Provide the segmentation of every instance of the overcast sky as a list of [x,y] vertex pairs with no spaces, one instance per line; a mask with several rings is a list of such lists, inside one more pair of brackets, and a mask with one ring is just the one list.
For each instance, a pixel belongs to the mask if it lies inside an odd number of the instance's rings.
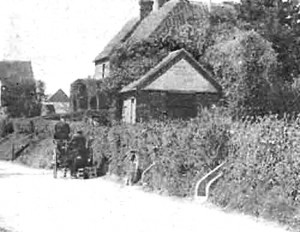
[[[30,60],[32,61],[35,78],[42,80],[46,83],[46,93],[53,93],[61,87],[69,96],[69,88],[71,83],[78,78],[84,78],[94,73],[94,65],[92,61],[113,36],[117,33],[127,20],[139,14],[139,9],[138,0],[32,0],[0,0],[0,60]],[[212,2],[220,2],[220,0],[212,0]]]

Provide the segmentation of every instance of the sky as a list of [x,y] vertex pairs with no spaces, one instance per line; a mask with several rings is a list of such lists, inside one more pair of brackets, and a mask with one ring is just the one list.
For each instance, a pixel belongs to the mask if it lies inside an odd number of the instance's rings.
[[[61,88],[69,95],[70,89],[70,84],[77,79],[81,78],[85,78],[94,74],[94,65],[93,60],[109,41],[121,28],[129,19],[139,15],[139,7],[138,0],[27,0],[0,0],[0,60],[31,60],[35,79],[44,81],[46,85],[46,94],[52,94]],[[221,2],[221,0],[212,0],[212,2]]]

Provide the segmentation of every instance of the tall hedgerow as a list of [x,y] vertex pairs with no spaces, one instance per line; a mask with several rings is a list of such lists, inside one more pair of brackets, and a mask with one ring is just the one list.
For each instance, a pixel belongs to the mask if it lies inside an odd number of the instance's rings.
[[212,200],[219,205],[233,209],[237,209],[247,213],[268,218],[293,225],[300,224],[297,218],[300,199],[300,182],[299,175],[300,159],[299,155],[300,151],[300,136],[299,138],[300,117],[293,121],[285,119],[280,120],[275,116],[271,116],[258,119],[254,123],[252,119],[244,122],[240,122],[232,129],[234,132],[231,138],[228,160],[228,164],[225,169],[224,178],[216,184]]
[[[166,121],[164,122],[154,121],[147,123],[140,123],[133,125],[117,124],[111,127],[100,127],[94,128],[81,125],[77,125],[77,128],[82,127],[87,135],[94,138],[93,146],[96,156],[100,163],[104,156],[110,161],[110,172],[123,177],[126,173],[126,155],[128,151],[132,149],[137,150],[140,156],[140,167],[143,171],[153,162],[157,163],[145,178],[145,180],[150,188],[157,190],[163,190],[167,192],[171,195],[182,196],[190,196],[197,178],[216,166],[228,156],[228,144],[230,140],[230,134],[229,132],[231,121],[229,117],[219,117],[218,112],[212,113],[213,112],[203,111],[201,117],[187,121]],[[157,147],[157,151],[154,155],[153,149]]]

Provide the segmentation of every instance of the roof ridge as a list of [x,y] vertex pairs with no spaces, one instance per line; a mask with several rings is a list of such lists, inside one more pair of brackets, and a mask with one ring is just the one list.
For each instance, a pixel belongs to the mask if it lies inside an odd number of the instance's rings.
[[[47,102],[68,102],[69,100],[69,98],[67,94],[60,88],[61,89],[59,89],[53,94],[48,97]],[[59,99],[56,99],[57,98]]]
[[[139,89],[141,89],[148,85],[150,80],[150,83],[153,82],[167,71],[174,65],[180,61],[180,60],[184,59],[195,69],[200,73],[202,74],[203,78],[210,82],[217,90],[217,91],[221,92],[222,88],[217,82],[214,78],[210,77],[212,76],[211,72],[207,71],[190,53],[183,48],[180,49],[172,52],[171,52],[160,62],[153,68],[144,75],[139,79],[122,88],[121,93],[132,91]],[[152,77],[157,75],[157,73],[161,73],[153,80],[151,79]],[[172,61],[176,61],[173,64]],[[168,66],[172,64],[170,67]]]

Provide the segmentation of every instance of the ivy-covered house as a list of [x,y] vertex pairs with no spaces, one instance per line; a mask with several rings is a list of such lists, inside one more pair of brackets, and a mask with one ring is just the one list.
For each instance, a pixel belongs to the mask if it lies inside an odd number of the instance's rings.
[[95,76],[94,74],[95,79],[108,77],[110,72],[110,57],[116,48],[118,48],[123,43],[134,43],[152,39],[163,38],[171,34],[175,30],[184,25],[189,24],[200,24],[208,20],[208,9],[207,5],[201,2],[196,2],[185,0],[154,0],[139,0],[140,10],[140,14],[139,16],[128,21],[120,31],[105,47],[96,57],[94,60],[95,66]]
[[[124,87],[119,93],[121,97],[117,103],[122,112],[118,112],[118,119],[122,115],[124,121],[133,122],[150,118],[160,118],[164,116],[175,118],[182,118],[193,117],[197,114],[197,110],[203,107],[208,106],[217,101],[220,95],[220,86],[216,83],[208,72],[195,60],[185,51],[181,50],[168,54],[146,72],[137,77],[138,80]],[[140,10],[139,16],[128,21],[120,31],[94,59],[95,69],[94,80],[105,80],[111,77],[115,67],[112,64],[112,59],[116,50],[125,45],[136,44],[154,40],[159,41],[171,36],[178,30],[187,25],[196,27],[205,24],[209,21],[209,15],[208,6],[204,3],[185,0],[139,0]],[[105,95],[95,89],[96,84],[90,86],[86,80],[78,80],[72,84],[71,99],[71,107],[74,111],[90,109],[107,109],[108,105],[105,102]],[[145,87],[144,83],[145,79],[148,84],[150,80],[154,82],[149,86]],[[163,80],[167,81],[152,89],[152,85],[156,85]],[[161,107],[155,104],[161,102]],[[200,106],[201,101],[204,105]],[[148,105],[144,108],[142,105]],[[85,104],[81,104],[82,100]]]

